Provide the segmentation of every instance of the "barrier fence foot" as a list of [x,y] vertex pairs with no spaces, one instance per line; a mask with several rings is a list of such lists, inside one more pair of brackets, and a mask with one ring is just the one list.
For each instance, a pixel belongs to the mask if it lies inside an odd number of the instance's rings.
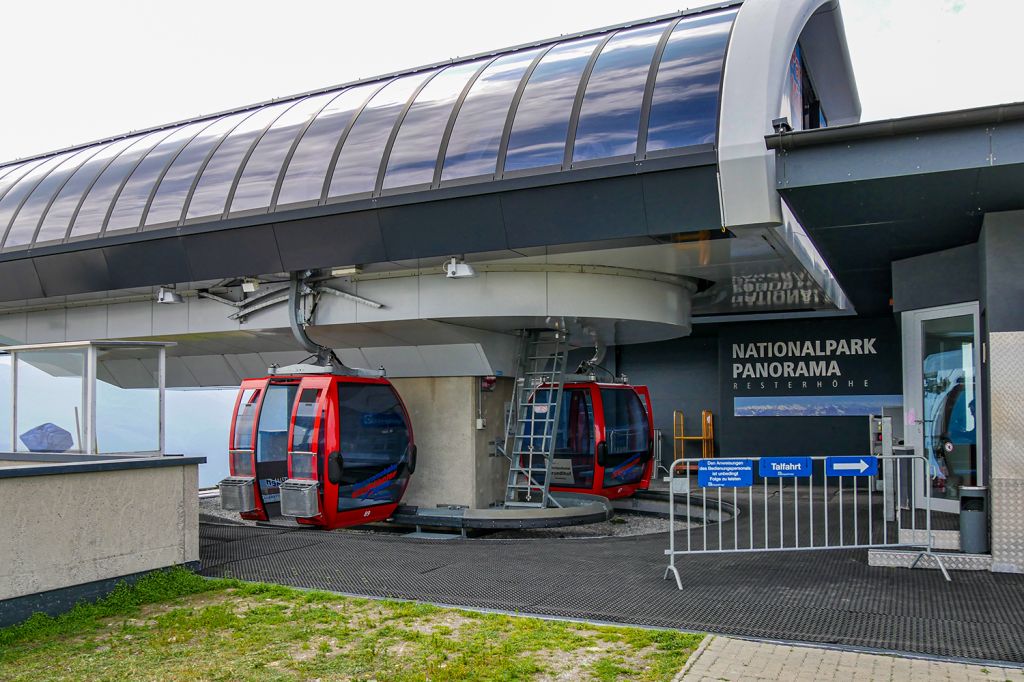
[[683,589],[680,575],[676,567],[670,564],[671,565],[667,566],[664,574],[663,579],[668,579],[670,571],[674,576],[678,589],[681,590]]
[[923,557],[928,556],[937,564],[947,582],[951,582],[951,578],[939,555],[936,554],[930,551],[921,551],[910,566],[911,571],[915,568]]

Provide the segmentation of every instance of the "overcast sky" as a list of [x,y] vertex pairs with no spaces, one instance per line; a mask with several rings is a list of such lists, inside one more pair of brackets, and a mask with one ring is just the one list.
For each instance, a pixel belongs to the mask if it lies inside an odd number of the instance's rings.
[[[100,138],[277,97],[455,57],[705,4],[687,0],[519,0],[510,4],[469,0],[430,2],[347,2],[264,0],[62,1],[36,0],[5,4],[4,37],[0,44],[3,92],[0,114],[0,162]],[[1024,80],[1020,73],[1024,0],[841,0],[866,120],[1024,100]]]

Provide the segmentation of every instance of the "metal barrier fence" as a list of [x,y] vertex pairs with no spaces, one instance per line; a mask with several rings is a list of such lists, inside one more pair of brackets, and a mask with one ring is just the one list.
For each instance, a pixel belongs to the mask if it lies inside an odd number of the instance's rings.
[[[674,575],[679,590],[684,587],[674,558],[679,555],[706,553],[750,552],[899,547],[919,549],[913,568],[927,555],[934,560],[947,580],[951,579],[939,556],[932,551],[931,469],[925,457],[917,455],[849,457],[753,457],[738,459],[680,458],[669,469],[669,531],[668,564],[664,576]],[[685,540],[677,541],[676,521],[683,519],[675,510],[681,496],[686,508]],[[755,484],[755,468],[762,481]],[[923,501],[923,507],[915,508],[915,500]],[[700,528],[693,526],[699,518]]]

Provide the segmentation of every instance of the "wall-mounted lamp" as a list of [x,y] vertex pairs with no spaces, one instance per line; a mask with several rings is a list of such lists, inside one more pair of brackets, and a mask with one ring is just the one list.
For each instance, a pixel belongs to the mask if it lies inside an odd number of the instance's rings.
[[157,303],[165,304],[182,303],[183,299],[181,295],[176,292],[173,285],[163,286],[159,288],[155,299]]
[[475,269],[469,264],[459,257],[453,256],[444,264],[444,268],[447,278],[472,278],[477,276]]
[[779,134],[792,132],[792,127],[787,117],[773,119],[772,126],[775,133]]

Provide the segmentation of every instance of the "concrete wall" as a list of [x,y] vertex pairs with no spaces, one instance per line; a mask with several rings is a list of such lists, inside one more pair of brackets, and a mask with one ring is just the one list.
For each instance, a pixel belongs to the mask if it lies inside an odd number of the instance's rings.
[[198,471],[196,463],[182,466],[0,478],[0,600],[97,581],[199,560],[198,531]]
[[[488,443],[501,435],[503,404],[511,394],[511,380],[503,380],[494,393],[480,394],[478,377],[394,378],[393,383],[406,405],[411,417],[418,450],[417,468],[402,502],[411,505],[433,507],[439,504],[462,505],[474,508],[485,507],[502,497],[507,467],[503,458],[490,457]],[[476,429],[478,400],[482,400],[487,426],[481,430]]]

